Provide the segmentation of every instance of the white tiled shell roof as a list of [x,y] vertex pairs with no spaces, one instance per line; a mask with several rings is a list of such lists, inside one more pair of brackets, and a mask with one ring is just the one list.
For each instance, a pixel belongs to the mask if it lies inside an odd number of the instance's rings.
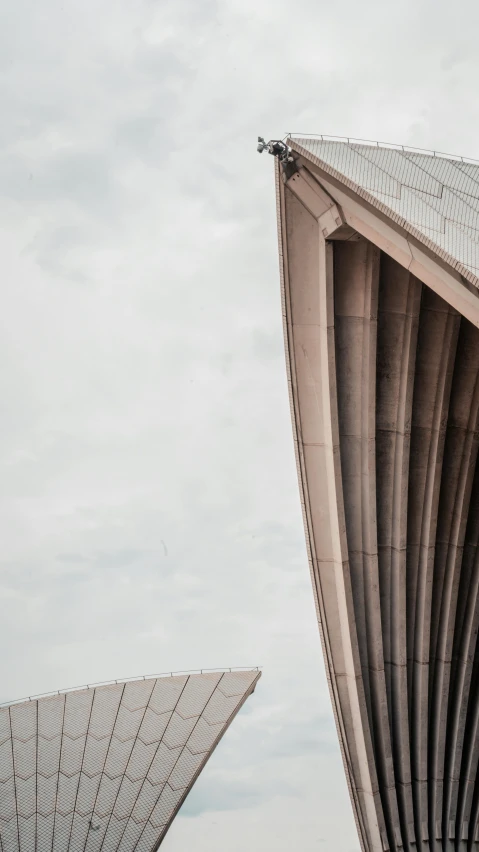
[[432,249],[472,283],[479,288],[479,163],[411,150],[378,145],[309,137],[293,136],[292,141],[293,148],[302,149],[314,156],[320,166],[355,190],[364,198],[383,211],[392,215],[395,220]]
[[150,852],[158,847],[178,809],[218,741],[259,677],[258,671],[231,671],[144,679],[57,694],[0,708],[0,849],[5,852]]

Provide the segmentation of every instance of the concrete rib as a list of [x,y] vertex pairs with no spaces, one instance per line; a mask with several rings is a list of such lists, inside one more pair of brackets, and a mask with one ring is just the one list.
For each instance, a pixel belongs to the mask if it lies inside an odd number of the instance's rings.
[[479,792],[478,788],[479,778],[478,768],[479,764],[479,662],[478,645],[477,640],[471,680],[471,689],[465,731],[463,756],[461,768],[461,800],[463,809],[464,821],[468,822],[469,828],[467,849],[472,850],[477,828],[479,801]]
[[[464,824],[469,826],[471,799],[467,797],[468,780],[471,770],[472,749],[466,746],[466,739],[469,733],[467,721],[470,716],[468,712],[473,696],[473,668],[476,640],[479,622],[479,469],[476,461],[475,475],[469,511],[468,525],[465,539],[457,607],[451,670],[450,706],[448,712],[448,723],[445,766],[445,775],[447,783],[445,807],[448,821],[456,820],[456,838],[460,835]],[[466,848],[467,843],[461,841],[459,848]]]
[[476,428],[479,408],[479,347],[475,346],[476,330],[466,321],[462,319],[458,339],[445,445],[433,581],[433,600],[431,624],[430,673],[429,776],[436,801],[430,803],[431,812],[442,818],[443,847],[450,850],[454,848],[455,828],[451,829],[449,817],[450,803],[450,786],[446,783],[447,797],[443,802],[446,731],[450,701],[450,675],[457,600],[463,553],[463,547],[478,445]]
[[370,243],[362,241],[353,243],[338,243],[335,247],[335,311],[336,355],[340,449],[347,537],[355,613],[358,629],[359,647],[377,770],[390,846],[394,843],[400,829],[387,707],[379,591],[376,507],[375,431],[377,308],[379,281],[379,251]]
[[332,308],[332,264],[327,261],[333,251],[320,237],[315,220],[283,185],[278,185],[283,230],[281,234],[286,356],[290,375],[292,416],[302,505],[323,650],[342,753],[358,830],[363,848],[383,852],[383,839],[386,835],[372,746],[357,643],[345,531],[335,400],[334,334]]
[[408,520],[408,610],[411,616],[408,634],[408,662],[411,672],[411,747],[415,816],[416,825],[424,841],[435,850],[436,828],[428,813],[427,772],[428,742],[427,730],[428,716],[428,676],[432,581],[438,505],[446,420],[459,318],[441,299],[425,288],[423,292],[419,331],[412,420]]
[[410,438],[417,338],[422,285],[415,277],[389,257],[383,255],[381,259],[381,275],[379,297],[377,362],[376,449],[379,573],[389,719],[401,828],[404,848],[409,850],[416,841],[411,776],[407,671],[406,612],[407,500],[408,494]]

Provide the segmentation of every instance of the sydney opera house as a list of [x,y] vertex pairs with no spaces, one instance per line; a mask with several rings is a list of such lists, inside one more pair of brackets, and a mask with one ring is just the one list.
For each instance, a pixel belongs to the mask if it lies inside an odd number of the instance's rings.
[[[362,852],[479,852],[479,163],[410,149],[327,138],[291,136],[284,142],[258,143],[275,156],[279,245],[285,350],[296,457],[311,575],[330,694]],[[156,852],[201,770],[261,676],[259,670],[231,670],[142,678],[56,693],[0,706],[0,852]]]
[[360,842],[365,852],[479,849],[479,463],[479,163],[403,148],[318,137],[292,137],[284,143],[268,143],[276,159],[277,201],[285,347],[297,465],[311,573],[330,692]]
[[231,722],[254,688],[260,675],[259,670],[231,670],[144,678],[84,688],[0,706],[0,852],[150,852],[157,849],[195,781]]

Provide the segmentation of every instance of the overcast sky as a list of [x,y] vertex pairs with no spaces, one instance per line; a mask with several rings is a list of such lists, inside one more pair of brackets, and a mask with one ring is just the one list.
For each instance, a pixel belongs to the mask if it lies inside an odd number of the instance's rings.
[[305,550],[293,452],[282,342],[272,157],[256,155],[256,136],[279,137],[290,131],[347,135],[410,144],[479,158],[478,52],[479,3],[430,0],[320,2],[313,0],[0,0],[0,246],[2,265],[2,309],[0,313],[0,512],[1,700],[92,681],[170,670],[261,664],[265,671],[256,691],[215,754],[164,842],[164,852],[239,852],[248,849],[264,852],[359,852],[327,691]]

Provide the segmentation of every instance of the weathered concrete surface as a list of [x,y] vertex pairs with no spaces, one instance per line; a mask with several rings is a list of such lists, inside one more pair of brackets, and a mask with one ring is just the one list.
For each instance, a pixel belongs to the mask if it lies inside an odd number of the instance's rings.
[[[361,198],[348,208],[348,197],[328,182],[313,195],[321,176],[302,159],[300,172],[284,183],[277,169],[278,208],[285,344],[297,464],[311,572],[331,697],[359,836],[363,850],[478,850],[479,782],[479,655],[477,645],[479,611],[479,297],[469,292],[463,300],[455,277],[430,255],[422,265],[410,261],[417,247],[368,208],[361,225]],[[422,280],[411,272],[426,271]]]

